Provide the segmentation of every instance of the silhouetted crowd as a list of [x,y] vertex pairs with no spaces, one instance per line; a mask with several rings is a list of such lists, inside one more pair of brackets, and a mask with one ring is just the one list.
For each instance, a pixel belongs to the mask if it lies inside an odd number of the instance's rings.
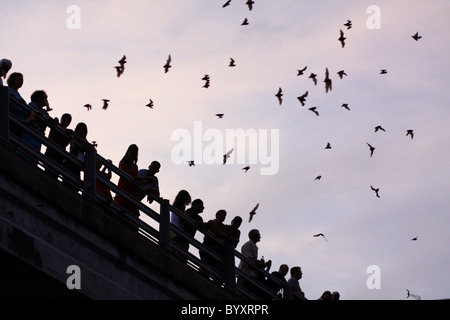
[[[62,167],[79,179],[86,153],[88,128],[84,122],[78,123],[73,131],[68,128],[72,121],[72,116],[65,112],[60,119],[49,116],[51,109],[46,92],[42,90],[35,90],[30,98],[31,102],[27,104],[19,93],[24,81],[23,74],[14,71],[6,80],[10,96],[10,113],[27,126],[40,134],[45,135],[46,129],[50,127],[48,138],[54,145],[47,146],[44,155],[57,165],[45,167],[46,173],[57,179],[60,174],[58,166]],[[188,252],[191,244],[181,232],[193,239],[199,229],[206,231],[202,245],[209,250],[199,250],[200,259],[204,265],[223,272],[224,264],[206,251],[210,251],[221,257],[225,257],[225,248],[222,242],[236,250],[240,242],[242,218],[236,215],[229,224],[224,224],[227,214],[226,210],[217,210],[214,219],[204,222],[201,216],[205,208],[203,200],[199,199],[192,200],[188,191],[180,190],[171,205],[178,211],[172,211],[171,216],[172,229],[171,234],[172,241]],[[272,299],[260,286],[267,288],[282,299],[284,290],[288,288],[296,296],[306,299],[299,282],[303,274],[300,266],[289,267],[285,264],[280,265],[279,269],[269,274],[272,262],[259,257],[257,243],[262,239],[259,230],[253,228],[248,235],[248,239],[241,247],[240,253],[252,263],[241,260],[238,267],[245,277],[237,275],[237,283],[262,299]],[[119,176],[118,187],[125,191],[137,201],[141,201],[146,197],[149,204],[160,197],[159,182],[156,176],[162,165],[157,161],[152,161],[147,169],[139,169],[137,164],[139,148],[133,143],[128,148],[119,163],[119,168],[132,179]],[[113,197],[110,189],[103,183],[97,179],[96,188],[108,201],[113,201],[136,217],[140,215],[137,204],[118,193]],[[41,152],[42,144],[37,137],[10,120],[10,132],[37,152]],[[12,61],[3,58],[0,62],[0,86],[4,86],[3,80],[11,69]],[[97,159],[96,164],[96,174],[108,180],[112,179],[111,171]],[[325,291],[318,300],[339,300],[340,296],[338,292]],[[38,165],[38,160],[29,155],[18,151],[23,158],[34,165]],[[72,158],[65,156],[64,152],[68,146]],[[288,272],[290,277],[286,279]]]

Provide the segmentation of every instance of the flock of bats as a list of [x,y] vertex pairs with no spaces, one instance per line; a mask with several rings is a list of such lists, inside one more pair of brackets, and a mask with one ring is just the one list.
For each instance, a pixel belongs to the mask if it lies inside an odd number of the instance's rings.
[[[332,91],[333,85],[328,68],[326,68],[324,77],[325,93]],[[125,65],[127,61],[126,55],[122,55],[124,56],[118,61],[119,65],[115,67],[117,77],[121,77],[125,70]],[[164,73],[168,73],[172,67],[172,57],[170,53],[163,67]],[[347,39],[343,30],[340,28],[338,40],[342,48],[345,48],[346,41]],[[308,95],[308,90],[297,98],[302,107],[305,106]],[[280,106],[283,102],[283,91],[280,86],[275,96]],[[210,88],[210,76],[206,73],[202,78],[204,82],[203,88]],[[249,213],[249,222],[251,222],[259,206],[259,202]],[[309,77],[313,82],[316,87],[318,82],[316,73],[310,73]],[[223,164],[225,164],[233,151],[233,148],[223,156]],[[107,110],[110,100],[102,98],[103,104],[102,110]],[[307,69],[307,65],[303,68],[297,70],[297,76],[302,76]],[[255,1],[249,0],[245,3],[251,12]],[[318,107],[314,106],[307,109],[313,112],[317,116],[319,116]],[[414,134],[412,129],[408,129],[405,134],[413,140]],[[375,192],[376,197],[380,198],[379,192],[379,188],[375,188],[371,184],[370,189]],[[234,58],[230,58],[228,67],[236,67],[236,62]],[[417,31],[412,37],[415,41],[419,41],[422,37]],[[340,79],[348,74],[343,70],[336,72]],[[366,142],[369,148],[370,153],[370,157],[372,157],[375,149],[372,145]],[[145,106],[151,109],[155,106],[151,98]],[[352,28],[352,21],[348,20],[343,26],[347,27],[347,30]],[[407,289],[407,298],[412,297],[420,300],[420,297],[412,294]],[[381,125],[375,126],[375,132],[382,131],[386,131]],[[325,241],[328,241],[323,233],[319,233],[312,236],[315,237],[323,237]],[[249,25],[249,21],[246,17],[241,25],[245,26]],[[227,0],[222,6],[224,8],[230,5],[231,0]],[[88,110],[93,109],[89,103],[83,106]],[[381,69],[380,72],[381,75],[387,74],[387,69]],[[224,117],[223,113],[214,114],[220,119]],[[348,104],[344,103],[342,107],[350,111]],[[189,166],[195,166],[194,160],[188,162]],[[248,171],[251,167],[246,165],[242,170]],[[331,144],[327,143],[325,149],[331,149]],[[318,175],[314,180],[320,180],[322,175]],[[419,237],[414,237],[410,241],[416,241]]]

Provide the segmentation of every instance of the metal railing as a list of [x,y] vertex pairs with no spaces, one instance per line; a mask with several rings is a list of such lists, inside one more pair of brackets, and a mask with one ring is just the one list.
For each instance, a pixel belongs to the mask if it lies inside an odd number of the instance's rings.
[[[15,104],[29,113],[33,112],[30,107],[9,94],[8,87],[0,87],[0,137],[14,148],[16,152],[34,163],[41,169],[57,173],[60,180],[81,196],[107,204],[111,210],[131,225],[138,228],[140,234],[153,244],[171,252],[189,267],[204,274],[219,285],[228,290],[239,293],[244,299],[261,299],[261,293],[267,299],[289,299],[294,298],[305,299],[301,296],[292,292],[288,286],[275,277],[259,267],[252,261],[234,249],[232,245],[216,237],[209,231],[198,227],[197,223],[189,217],[171,205],[168,200],[146,192],[145,187],[137,183],[135,179],[98,154],[93,144],[87,143],[83,145],[74,139],[73,133],[69,134],[51,120],[36,113],[36,118],[45,123],[47,127],[64,135],[70,135],[72,143],[85,150],[84,163],[50,140],[44,134],[29,126],[21,119],[10,113],[10,104]],[[47,148],[51,148],[66,160],[76,165],[84,177],[75,175],[64,167],[56,163],[41,152],[31,147],[19,137],[11,133],[11,124],[26,133]],[[96,165],[97,160],[104,167],[117,177],[128,180],[136,189],[145,194],[159,204],[160,212],[158,213],[108,179],[97,173]],[[96,190],[96,182],[103,183],[115,196],[119,195],[138,208],[140,212],[158,224],[160,230],[157,230],[141,219],[133,215],[116,203],[112,201]],[[171,213],[175,214],[186,224],[191,224],[196,227],[197,232],[216,241],[221,249],[221,255],[211,249],[170,222]],[[249,276],[236,267],[236,259],[252,266],[265,281],[261,282]],[[221,267],[217,268],[205,263],[194,251],[205,253]],[[172,232],[189,244],[189,250],[185,249],[170,238]],[[266,280],[274,283],[284,290],[282,297],[266,286]],[[252,291],[236,282],[237,278],[243,279],[253,287]]]

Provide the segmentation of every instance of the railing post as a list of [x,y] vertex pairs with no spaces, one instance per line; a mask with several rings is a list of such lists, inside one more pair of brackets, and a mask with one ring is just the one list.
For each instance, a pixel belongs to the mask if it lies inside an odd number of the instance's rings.
[[85,192],[95,199],[96,195],[96,150],[94,146],[88,143],[84,163],[84,192]]
[[9,88],[5,86],[0,86],[0,138],[4,139],[5,141],[9,141]]
[[169,200],[165,199],[164,198],[161,202],[160,207],[160,211],[159,232],[159,245],[166,248],[170,250],[171,249],[170,232],[170,219]]
[[224,259],[225,267],[225,271],[224,278],[225,286],[234,291],[236,287],[236,281],[235,264],[234,247],[229,243],[225,243],[225,255]]

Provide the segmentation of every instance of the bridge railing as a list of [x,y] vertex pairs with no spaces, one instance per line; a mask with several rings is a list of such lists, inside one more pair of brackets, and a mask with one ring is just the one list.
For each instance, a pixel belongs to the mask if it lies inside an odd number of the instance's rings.
[[[4,140],[14,148],[16,152],[43,170],[57,173],[59,180],[81,196],[97,201],[109,207],[133,227],[137,229],[142,236],[150,240],[153,244],[170,251],[189,267],[203,273],[225,289],[240,293],[244,299],[261,299],[261,295],[266,299],[281,299],[279,295],[267,286],[268,281],[276,284],[283,289],[283,299],[289,299],[293,297],[304,298],[291,292],[289,287],[236,250],[232,245],[216,237],[209,231],[198,227],[197,223],[189,217],[170,204],[168,200],[147,192],[146,188],[129,175],[117,167],[111,162],[96,152],[94,145],[90,143],[81,144],[72,134],[65,131],[50,118],[37,113],[36,117],[50,128],[64,135],[70,135],[71,142],[86,152],[83,162],[47,138],[44,134],[29,126],[21,119],[9,112],[12,104],[18,106],[30,114],[33,110],[27,105],[9,94],[8,87],[0,87],[0,139]],[[76,165],[80,171],[80,175],[76,176],[64,167],[58,164],[11,132],[10,126],[18,128],[47,148],[50,148],[66,160]],[[118,186],[109,179],[98,173],[96,165],[98,162],[118,178],[126,179],[131,184],[140,192],[159,204],[159,212],[156,212],[144,203]],[[134,205],[147,217],[157,225],[156,229],[142,219],[133,215],[97,190],[96,185],[98,181],[109,189],[113,195],[119,195]],[[220,253],[211,249],[170,222],[170,217],[172,213],[176,215],[186,224],[191,224],[196,227],[198,233],[215,241],[220,249]],[[236,267],[237,261],[243,261],[255,268],[259,275],[265,281],[259,281],[249,276]],[[171,239],[174,232],[178,237],[190,244],[187,250]],[[244,280],[251,285],[251,290],[237,283],[236,278]],[[200,253],[208,255],[214,263],[205,263]]]

